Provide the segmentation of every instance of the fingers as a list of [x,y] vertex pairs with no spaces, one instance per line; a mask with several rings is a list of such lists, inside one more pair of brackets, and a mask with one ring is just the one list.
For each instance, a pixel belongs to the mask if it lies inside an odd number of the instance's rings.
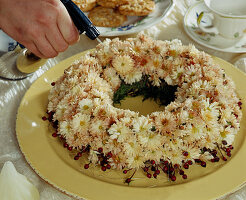
[[42,36],[44,37],[41,37],[34,41],[35,45],[39,48],[38,49],[41,53],[43,55],[42,58],[56,57],[58,55],[58,51],[55,50],[53,46],[48,40],[46,36]]
[[44,59],[55,57],[58,55],[58,51],[55,50],[53,46],[48,40],[46,36],[40,36],[32,42],[27,43],[23,43],[27,49],[28,49],[37,56],[41,58],[46,58]]
[[[22,44],[31,51],[38,56],[42,58],[54,57],[58,55],[58,53],[66,50],[68,46],[77,42],[79,38],[79,34],[77,29],[73,23],[66,9],[62,3],[58,0],[25,0],[26,4],[22,1],[16,0],[7,1],[9,0],[0,0],[2,9],[0,9],[0,24],[2,29],[9,35],[14,39]],[[9,2],[11,6],[8,4]]]
[[77,42],[79,38],[79,34],[77,29],[73,23],[65,7],[60,2],[60,5],[55,9],[59,12],[58,13],[55,20],[50,21],[45,27],[45,37],[41,36],[36,38],[35,42],[34,42],[38,50],[41,54],[41,58],[53,57],[57,56],[59,52],[61,52],[65,51],[68,47],[68,46]]
[[32,43],[27,44],[26,47],[26,48],[32,52],[32,53],[41,58],[46,58],[38,49],[36,45],[32,42]]
[[62,35],[57,26],[57,24],[54,24],[55,27],[51,28],[50,29],[49,34],[46,35],[46,37],[49,42],[56,52],[61,52],[65,51],[68,47],[69,45],[65,40]]
[[79,33],[73,22],[66,9],[63,5],[61,5],[59,14],[57,20],[57,24],[60,31],[64,39],[67,43],[71,45],[72,44],[76,43],[79,39]]

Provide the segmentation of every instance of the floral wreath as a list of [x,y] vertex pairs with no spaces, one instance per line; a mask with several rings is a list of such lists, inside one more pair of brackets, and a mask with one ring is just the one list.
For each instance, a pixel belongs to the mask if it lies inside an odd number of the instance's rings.
[[[221,159],[225,161],[231,156],[232,145],[235,137],[240,127],[240,120],[242,116],[241,108],[242,104],[235,92],[234,82],[225,74],[223,69],[216,65],[208,54],[198,51],[193,45],[183,46],[179,40],[166,41],[154,40],[141,34],[134,38],[130,38],[122,41],[117,38],[112,40],[107,39],[94,50],[87,53],[71,65],[57,81],[52,83],[53,87],[49,93],[48,118],[56,129],[52,136],[61,138],[64,142],[64,147],[76,152],[74,159],[78,160],[84,153],[88,156],[88,163],[83,166],[86,170],[90,164],[100,165],[103,171],[112,168],[123,169],[123,174],[131,170],[142,168],[146,174],[148,178],[157,177],[161,171],[167,174],[171,181],[175,181],[178,173],[186,180],[187,176],[182,169],[188,169],[190,165],[196,163],[206,168],[206,161],[217,162]],[[160,105],[164,105],[163,111],[153,112],[146,116],[140,115],[139,113],[114,107],[114,104],[118,103],[127,96],[137,96],[142,95],[144,100],[150,98],[156,100]],[[126,183],[130,183],[135,172],[130,177],[126,179]]]

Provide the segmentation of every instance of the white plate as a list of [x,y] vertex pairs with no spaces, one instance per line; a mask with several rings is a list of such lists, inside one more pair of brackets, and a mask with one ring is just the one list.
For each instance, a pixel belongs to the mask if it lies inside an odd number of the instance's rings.
[[[200,44],[212,49],[214,49],[220,51],[234,53],[242,53],[246,52],[246,34],[241,38],[229,39],[225,38],[220,35],[216,35],[212,33],[206,33],[201,31],[197,24],[197,18],[200,13],[204,11],[208,11],[208,9],[203,2],[198,2],[189,8],[184,18],[184,28],[187,34],[194,40]],[[201,22],[208,26],[212,24],[210,20],[209,19],[203,18]]]
[[101,37],[102,36],[115,36],[131,34],[138,32],[139,32],[156,24],[160,22],[164,17],[168,15],[174,6],[174,4],[173,0],[155,0],[156,6],[154,12],[144,17],[128,16],[128,20],[122,26],[114,28],[104,27],[97,27],[97,28],[100,32]]

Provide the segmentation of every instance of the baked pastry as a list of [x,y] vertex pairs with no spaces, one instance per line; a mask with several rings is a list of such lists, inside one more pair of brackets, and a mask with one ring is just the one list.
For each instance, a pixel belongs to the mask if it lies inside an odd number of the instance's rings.
[[135,16],[144,16],[149,14],[154,11],[155,7],[155,2],[151,0],[133,0],[123,5],[119,6],[119,11],[122,15]]
[[93,9],[96,5],[96,0],[73,0],[73,1],[83,12],[87,12]]
[[88,16],[94,25],[104,27],[116,27],[122,25],[126,20],[127,22],[127,16],[120,14],[119,11],[116,10],[112,8],[108,8],[100,6],[99,6],[90,11],[90,12]]
[[122,5],[131,1],[132,0],[97,0],[97,2],[100,6],[105,7],[112,8],[116,8],[121,5]]

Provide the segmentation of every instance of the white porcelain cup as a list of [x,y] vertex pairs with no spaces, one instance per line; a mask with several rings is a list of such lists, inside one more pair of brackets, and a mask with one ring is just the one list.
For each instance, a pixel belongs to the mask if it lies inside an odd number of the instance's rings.
[[[219,34],[226,38],[234,39],[237,38],[242,37],[245,32],[246,34],[246,0],[204,0],[205,5],[208,7],[209,12],[201,12],[197,19],[197,23],[201,30],[208,33],[212,33]],[[202,19],[206,17],[212,21],[212,25],[207,27],[202,23]]]

